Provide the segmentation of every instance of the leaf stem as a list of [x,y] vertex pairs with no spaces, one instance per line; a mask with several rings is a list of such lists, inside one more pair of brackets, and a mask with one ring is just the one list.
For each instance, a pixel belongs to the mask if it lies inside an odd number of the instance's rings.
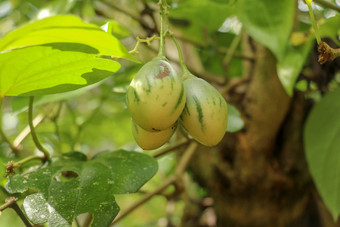
[[161,0],[159,1],[160,11],[160,44],[159,48],[158,57],[165,57],[165,39],[164,24],[166,20],[167,1],[165,0]]
[[31,223],[28,220],[19,207],[16,202],[18,199],[14,197],[9,197],[8,199],[7,197],[4,204],[0,206],[0,212],[6,209],[6,208],[10,208],[14,209],[17,214],[22,220],[26,226],[27,227],[32,227]]
[[15,162],[16,165],[20,165],[20,166],[27,162],[31,161],[32,160],[43,160],[44,158],[40,156],[32,155],[30,156],[29,156],[17,162]]
[[170,32],[170,36],[174,43],[177,49],[179,59],[179,63],[181,68],[183,72],[183,73],[189,71],[186,65],[185,66],[183,55],[179,44],[176,38],[173,33],[174,32]]
[[318,28],[314,15],[311,3],[312,0],[305,0],[306,3],[308,7],[309,11],[310,18],[311,20],[315,35],[318,45],[319,44],[321,43],[321,37],[320,37]]
[[30,96],[29,101],[28,119],[28,121],[32,137],[33,141],[36,146],[44,155],[44,161],[48,161],[50,159],[50,155],[48,151],[42,146],[36,134],[35,129],[33,122],[33,105],[34,97],[32,96]]
[[[30,133],[30,128],[28,124],[17,136],[14,140],[13,143],[13,144],[15,147],[19,147],[21,143]],[[39,114],[33,119],[33,123],[34,127],[35,127],[43,121],[45,117],[43,114]]]

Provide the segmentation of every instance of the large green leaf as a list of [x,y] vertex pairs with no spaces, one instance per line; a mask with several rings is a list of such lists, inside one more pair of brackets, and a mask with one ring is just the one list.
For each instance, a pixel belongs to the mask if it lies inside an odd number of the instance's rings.
[[64,51],[60,50],[59,45],[51,44],[51,46],[36,46],[19,49],[0,54],[0,96],[37,95],[43,95],[69,91],[91,84],[95,83],[111,75],[120,68],[119,63],[108,59],[99,58],[92,54],[87,54],[82,52],[70,51]]
[[50,226],[70,226],[72,220],[80,214],[87,212],[92,213],[94,220],[92,226],[104,227],[109,225],[120,210],[115,200],[114,194],[129,193],[135,192],[155,174],[158,168],[157,162],[149,156],[141,153],[120,150],[113,152],[105,153],[90,161],[82,161],[82,158],[72,158],[59,160],[53,163],[49,167],[38,169],[37,171],[16,175],[10,179],[6,185],[7,191],[11,193],[23,192],[29,189],[34,189],[40,192],[25,197],[23,206],[26,214],[33,223],[43,223],[48,221]]
[[299,75],[309,53],[311,49],[314,42],[314,37],[311,37],[306,43],[302,45],[297,47],[290,45],[287,46],[287,49],[285,54],[281,60],[277,63],[278,76],[284,88],[289,95],[292,96],[295,85],[295,83]]
[[337,89],[325,95],[323,99],[318,103],[315,106],[309,116],[304,131],[304,140],[306,155],[310,171],[316,186],[323,200],[333,215],[334,220],[337,220],[340,213],[340,154],[339,150],[340,146],[340,88]]
[[336,37],[340,36],[340,14],[336,14],[335,16],[327,19],[320,27],[320,36],[323,37],[328,37],[330,38],[339,45],[340,45],[340,42],[338,38]]
[[217,30],[221,26],[224,21],[231,13],[231,9],[230,4],[225,4],[229,1],[223,4],[219,3],[209,0],[186,0],[184,1],[179,1],[171,10],[169,16],[170,18],[183,19],[187,20],[189,23],[193,22],[211,30]]
[[72,43],[80,43],[95,48],[98,54],[109,55],[115,58],[123,58],[135,61],[137,60],[129,54],[126,49],[120,41],[112,35],[105,32],[96,25],[85,23],[78,17],[70,15],[59,15],[36,21],[25,25],[7,34],[4,38],[0,40],[0,51],[3,51],[33,45],[39,45],[49,43],[59,43],[63,42]]
[[292,27],[295,10],[295,0],[282,0],[278,1],[266,0],[257,1],[251,0],[238,0],[236,4],[238,18],[242,22],[244,27],[253,38],[271,50],[279,60],[283,58]]
[[180,1],[173,5],[169,14],[170,21],[176,28],[180,29],[185,38],[197,43],[201,45],[207,45],[206,40],[207,32],[214,32],[218,30],[221,26],[227,17],[231,16],[233,12],[233,9],[229,3],[229,1],[225,1],[221,3],[209,0],[186,0],[184,1]]

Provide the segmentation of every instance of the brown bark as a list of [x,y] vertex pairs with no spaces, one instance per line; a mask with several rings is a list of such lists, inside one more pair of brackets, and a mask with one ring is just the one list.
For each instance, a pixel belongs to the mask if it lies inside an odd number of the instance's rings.
[[[302,94],[296,93],[293,97],[289,97],[284,90],[277,76],[275,58],[268,50],[258,43],[253,43],[246,51],[252,51],[257,60],[252,64],[248,64],[246,70],[250,77],[244,94],[235,93],[235,88],[228,94],[234,105],[238,106],[243,115],[245,126],[242,131],[232,134],[228,133],[217,148],[200,147],[190,166],[196,180],[206,189],[214,201],[214,208],[217,218],[217,226],[262,226],[290,226],[294,227],[327,226],[334,226],[326,209],[317,194],[309,174],[304,154],[302,136],[304,122],[309,108]],[[195,226],[195,224],[188,224],[188,217],[184,216],[184,226]]]

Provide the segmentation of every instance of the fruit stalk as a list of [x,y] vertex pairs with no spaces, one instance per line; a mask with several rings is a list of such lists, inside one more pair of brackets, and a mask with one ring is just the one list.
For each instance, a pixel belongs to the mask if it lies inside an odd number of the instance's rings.
[[313,11],[311,4],[312,0],[305,0],[306,3],[308,7],[309,11],[310,18],[311,20],[315,35],[318,45],[319,44],[321,43],[321,39],[319,33],[319,32],[316,21],[314,16]]
[[160,45],[159,50],[158,57],[165,57],[165,40],[164,25],[166,14],[167,4],[166,0],[161,0],[159,1],[160,11]]

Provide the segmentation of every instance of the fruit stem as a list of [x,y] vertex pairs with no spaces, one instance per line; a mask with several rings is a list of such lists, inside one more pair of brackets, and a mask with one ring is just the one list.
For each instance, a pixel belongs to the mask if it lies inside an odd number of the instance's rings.
[[311,20],[315,35],[318,45],[319,44],[321,43],[321,39],[319,33],[318,27],[314,16],[312,6],[311,4],[312,0],[305,0],[306,3],[308,7],[309,11],[310,18]]
[[160,11],[160,45],[159,50],[158,57],[165,57],[165,39],[164,24],[166,16],[167,11],[167,4],[166,0],[161,0],[159,1]]
[[182,70],[182,72],[184,79],[190,78],[191,77],[195,77],[188,69],[184,62],[184,61],[181,49],[178,42],[173,33],[169,31],[170,36],[175,44],[178,52],[180,66]]

